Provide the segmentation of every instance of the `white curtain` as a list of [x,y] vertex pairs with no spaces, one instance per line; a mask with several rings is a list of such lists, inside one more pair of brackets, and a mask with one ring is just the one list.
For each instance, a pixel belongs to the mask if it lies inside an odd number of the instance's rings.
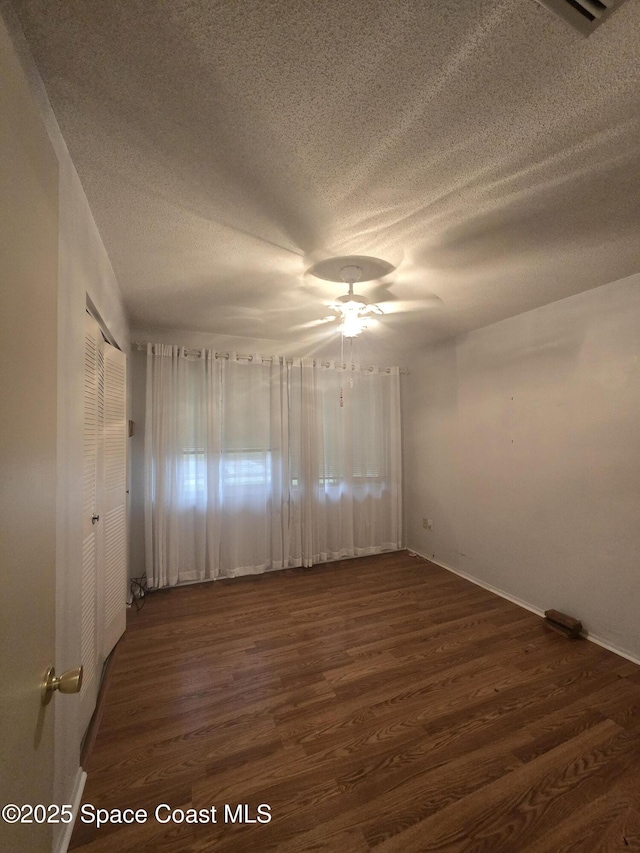
[[236,576],[401,548],[401,481],[399,371],[383,372],[322,366],[311,360],[264,359],[256,353],[250,360],[239,359],[232,352],[226,360],[206,350],[195,356],[178,347],[156,344],[147,346],[147,391],[145,437],[146,486],[145,499],[147,577],[152,588],[184,582]]
[[302,506],[303,558],[304,565],[353,556],[362,556],[401,548],[401,458],[399,369],[393,367],[390,372],[362,370],[355,364],[348,370],[303,359],[300,373],[302,464],[300,498]]

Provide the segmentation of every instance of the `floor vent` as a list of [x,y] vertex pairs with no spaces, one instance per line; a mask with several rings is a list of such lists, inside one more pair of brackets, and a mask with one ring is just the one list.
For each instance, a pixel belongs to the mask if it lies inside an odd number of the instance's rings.
[[588,36],[603,23],[615,11],[627,0],[535,0],[538,4],[543,6],[555,14],[583,35]]
[[570,639],[575,639],[579,638],[582,630],[582,623],[578,620],[563,613],[556,610],[546,610],[544,622],[548,627]]

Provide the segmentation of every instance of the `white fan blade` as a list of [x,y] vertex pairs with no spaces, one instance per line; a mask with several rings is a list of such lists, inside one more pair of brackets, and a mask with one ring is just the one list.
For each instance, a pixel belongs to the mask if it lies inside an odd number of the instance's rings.
[[411,300],[399,300],[383,302],[378,306],[382,309],[382,313],[387,315],[403,313],[425,311],[433,308],[442,303],[439,297],[430,295],[423,299]]
[[324,318],[312,320],[305,323],[299,324],[291,327],[292,330],[300,330],[314,328],[335,320],[338,319],[336,316],[328,316]]

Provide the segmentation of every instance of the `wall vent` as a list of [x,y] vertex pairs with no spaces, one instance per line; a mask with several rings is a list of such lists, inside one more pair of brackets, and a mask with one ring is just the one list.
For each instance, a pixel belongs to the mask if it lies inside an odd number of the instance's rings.
[[615,11],[627,0],[535,0],[538,4],[543,6],[555,14],[583,35],[588,36],[603,23]]

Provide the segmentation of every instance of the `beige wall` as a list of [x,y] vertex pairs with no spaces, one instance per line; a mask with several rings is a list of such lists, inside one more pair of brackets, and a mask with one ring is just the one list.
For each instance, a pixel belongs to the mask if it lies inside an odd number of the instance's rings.
[[[0,20],[0,407],[0,570],[2,581],[0,600],[0,803],[51,803],[54,771],[54,703],[45,708],[41,703],[40,689],[45,672],[55,661],[56,463],[58,200],[58,163],[3,22]],[[0,820],[0,848],[4,851],[30,851],[44,853],[51,849],[52,827],[41,823],[11,823]]]
[[[33,100],[43,118],[59,163],[58,305],[57,473],[56,532],[56,670],[61,671],[80,664],[80,584],[82,557],[82,471],[84,324],[85,308],[89,299],[117,344],[127,353],[129,349],[128,323],[119,287],[81,185],[23,37],[10,8],[3,2],[2,12],[29,82]],[[78,728],[78,704],[72,697],[55,719],[56,761],[54,800],[59,803],[72,802],[74,789],[79,780],[79,758],[81,733]]]
[[[640,274],[498,323],[432,349],[413,364],[408,386],[411,401],[405,426],[407,503],[411,506],[407,527],[408,546],[437,559],[540,610],[555,608],[580,618],[591,635],[632,657],[640,658],[640,523]],[[421,528],[424,515],[433,519],[433,533]]]

